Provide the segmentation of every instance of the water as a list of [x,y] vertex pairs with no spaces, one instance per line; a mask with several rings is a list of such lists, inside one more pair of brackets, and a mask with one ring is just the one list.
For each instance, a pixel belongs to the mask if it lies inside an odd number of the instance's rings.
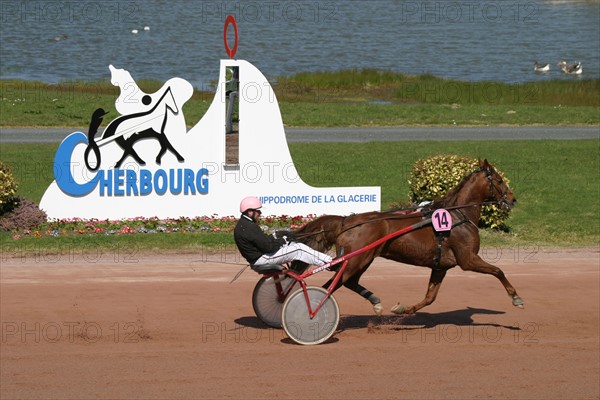
[[[129,70],[135,79],[147,78],[163,81],[176,76],[186,79],[199,88],[208,88],[217,78],[220,58],[228,58],[223,41],[224,20],[230,13],[236,17],[240,36],[236,58],[251,61],[269,78],[308,71],[365,68],[385,69],[410,74],[427,74],[469,81],[525,82],[556,78],[579,79],[561,73],[555,65],[560,60],[581,61],[584,71],[582,77],[596,78],[600,77],[600,1],[562,0],[498,1],[411,1],[389,0],[363,1],[188,1],[181,0],[119,1],[0,1],[0,78],[15,78],[53,83],[76,80],[110,80],[109,64]],[[551,64],[552,72],[545,74],[533,73],[533,61]],[[229,41],[233,46],[233,30],[230,26]]]

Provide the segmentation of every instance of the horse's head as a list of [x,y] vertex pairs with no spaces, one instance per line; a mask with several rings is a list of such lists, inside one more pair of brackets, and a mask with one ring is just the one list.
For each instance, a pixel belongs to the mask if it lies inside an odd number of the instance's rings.
[[175,114],[179,113],[179,109],[177,105],[177,103],[173,95],[172,91],[170,87],[169,86],[165,92],[165,95],[163,95],[166,107],[172,111]]
[[487,159],[479,162],[479,169],[484,175],[487,180],[486,186],[489,193],[486,200],[494,201],[498,203],[498,206],[506,210],[510,210],[515,204],[517,200],[514,194],[500,174],[496,171],[492,165],[488,163]]

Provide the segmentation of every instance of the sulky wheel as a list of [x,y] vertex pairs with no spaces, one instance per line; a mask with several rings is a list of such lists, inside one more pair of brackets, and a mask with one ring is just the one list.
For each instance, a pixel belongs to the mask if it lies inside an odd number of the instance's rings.
[[334,333],[337,328],[339,321],[339,307],[333,296],[327,296],[327,291],[320,287],[311,286],[306,288],[311,307],[313,311],[319,306],[325,297],[327,298],[315,316],[311,320],[304,291],[300,289],[290,294],[283,305],[282,320],[282,324],[286,333],[291,339],[300,344],[309,345],[322,343],[330,338]]
[[252,296],[252,303],[256,316],[267,325],[276,328],[281,328],[282,325],[281,316],[285,295],[289,293],[296,281],[285,274],[275,276],[264,276],[259,280],[254,289]]

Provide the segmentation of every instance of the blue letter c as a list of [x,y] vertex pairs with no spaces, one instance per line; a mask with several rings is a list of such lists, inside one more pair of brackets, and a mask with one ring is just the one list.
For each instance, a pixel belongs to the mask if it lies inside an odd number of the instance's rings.
[[96,187],[98,180],[98,173],[88,182],[81,184],[75,180],[71,172],[71,157],[74,149],[77,145],[82,143],[88,145],[88,138],[81,132],[75,132],[66,137],[61,143],[55,155],[54,162],[54,174],[56,183],[63,192],[69,195],[78,197],[83,196],[89,193]]

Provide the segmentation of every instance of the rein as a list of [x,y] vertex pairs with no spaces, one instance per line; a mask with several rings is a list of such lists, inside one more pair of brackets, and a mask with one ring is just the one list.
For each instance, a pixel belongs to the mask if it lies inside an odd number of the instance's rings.
[[321,230],[314,232],[299,234],[294,234],[296,238],[305,238],[315,236],[322,233],[330,232],[335,231],[332,229],[328,230],[322,229]]
[[[417,211],[407,214],[393,215],[389,215],[371,219],[365,221],[359,222],[349,226],[343,228],[340,232],[340,234],[344,232],[359,226],[371,223],[376,222],[387,220],[391,220],[404,219],[416,217],[423,217],[427,214],[434,210],[427,208],[427,210],[421,210]],[[459,210],[465,208],[472,207],[480,205],[495,204],[500,203],[500,201],[496,201],[492,202],[472,203],[467,204],[447,207],[442,207],[448,211],[455,210]]]

